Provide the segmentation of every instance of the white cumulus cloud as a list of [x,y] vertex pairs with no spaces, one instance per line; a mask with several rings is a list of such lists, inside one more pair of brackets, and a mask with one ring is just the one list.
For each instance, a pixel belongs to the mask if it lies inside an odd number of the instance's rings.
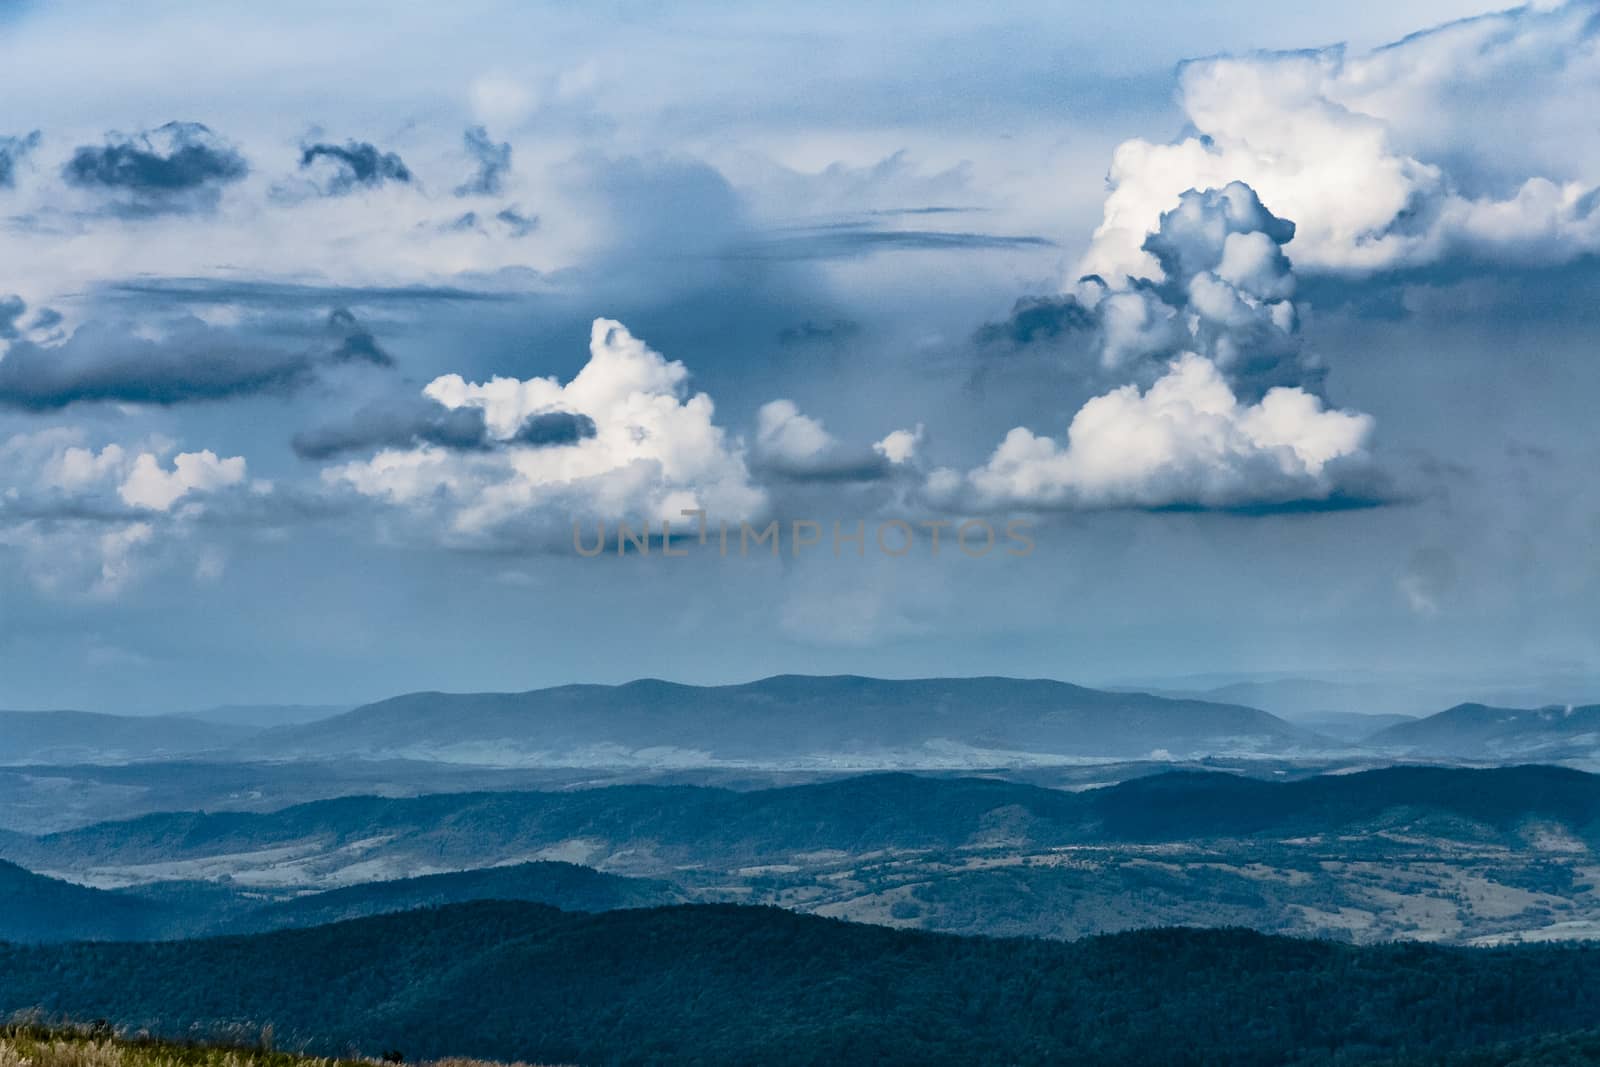
[[[0,439],[0,547],[20,554],[21,570],[44,592],[100,597],[114,596],[140,576],[150,562],[175,544],[192,540],[196,521],[208,506],[202,499],[243,485],[247,474],[244,457],[220,457],[210,450],[173,454],[173,444],[159,439],[134,448],[111,442],[97,449],[84,444],[81,430],[57,428]],[[201,544],[202,555],[216,550]]]
[[246,460],[242,457],[220,458],[208,449],[197,453],[181,453],[174,458],[172,471],[165,469],[153,453],[143,453],[137,457],[118,488],[119,497],[128,505],[163,512],[168,511],[180,500],[192,492],[209,492],[243,483],[246,475]]
[[1131,384],[1090,400],[1073,417],[1064,443],[1019,427],[1010,432],[986,463],[962,478],[947,470],[936,472],[929,485],[934,493],[961,494],[987,507],[1140,508],[1184,507],[1223,508],[1328,500],[1341,488],[1337,465],[1362,460],[1374,422],[1368,415],[1329,409],[1316,397],[1298,388],[1274,387],[1257,404],[1242,403],[1216,365],[1202,356],[1186,352],[1145,392]]
[[[681,521],[683,509],[703,508],[712,516],[735,520],[755,515],[766,506],[765,493],[750,478],[741,445],[714,422],[714,404],[707,394],[689,392],[687,367],[654,351],[617,322],[598,318],[592,326],[589,362],[565,385],[553,378],[494,378],[486,382],[468,382],[458,375],[439,376],[424,389],[425,395],[448,409],[479,408],[495,447],[467,452],[430,444],[384,449],[368,459],[326,468],[324,481],[400,506],[435,522],[445,540],[456,543],[539,542],[568,529],[577,518]],[[558,442],[525,443],[518,431],[544,415],[577,415],[592,422],[593,434]]]
[[1355,273],[1425,265],[1453,254],[1526,262],[1558,262],[1600,249],[1599,143],[1589,103],[1600,90],[1600,37],[1591,3],[1573,3],[1550,10],[1523,8],[1448,24],[1367,54],[1353,56],[1344,49],[1210,58],[1185,64],[1180,73],[1179,97],[1194,133],[1172,144],[1127,140],[1114,152],[1104,216],[1081,270],[1108,278],[1161,276],[1155,258],[1141,246],[1184,191],[1245,182],[1273,212],[1294,220],[1299,229],[1286,251],[1299,269]]

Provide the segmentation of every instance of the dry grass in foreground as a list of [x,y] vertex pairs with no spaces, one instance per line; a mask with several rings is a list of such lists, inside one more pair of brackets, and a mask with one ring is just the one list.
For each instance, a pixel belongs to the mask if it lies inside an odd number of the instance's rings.
[[[390,1062],[359,1058],[327,1058],[302,1055],[261,1047],[165,1041],[153,1038],[120,1036],[103,1026],[45,1026],[29,1023],[0,1024],[0,1067],[375,1067],[394,1067]],[[536,1067],[522,1063],[505,1065],[461,1058],[452,1058],[415,1065],[419,1067]]]

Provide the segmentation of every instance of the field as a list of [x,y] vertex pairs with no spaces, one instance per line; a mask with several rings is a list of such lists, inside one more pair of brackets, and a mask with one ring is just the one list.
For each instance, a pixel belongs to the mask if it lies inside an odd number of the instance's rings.
[[[0,1026],[0,1067],[358,1067],[391,1066],[396,1060],[316,1057],[271,1048],[271,1028],[256,1032],[253,1044],[226,1044],[211,1042],[182,1042],[143,1036],[121,1035],[104,1024],[77,1026],[62,1025],[50,1026],[26,1021]],[[452,1059],[427,1062],[421,1067],[477,1067],[489,1061]],[[520,1062],[505,1067],[534,1067]]]

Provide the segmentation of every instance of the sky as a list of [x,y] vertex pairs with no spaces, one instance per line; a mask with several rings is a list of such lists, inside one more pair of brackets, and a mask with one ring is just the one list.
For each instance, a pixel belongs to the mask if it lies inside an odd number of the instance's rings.
[[700,4],[210,5],[0,4],[0,707],[154,712],[228,703],[356,703],[416,689],[501,690],[650,676],[717,684],[781,673],[1044,676],[1094,684],[1291,675],[1536,688],[1549,699],[1600,700],[1599,362],[1600,140],[1589,105],[1600,88],[1600,5],[1174,3],[1136,0],[1116,5],[726,5]]

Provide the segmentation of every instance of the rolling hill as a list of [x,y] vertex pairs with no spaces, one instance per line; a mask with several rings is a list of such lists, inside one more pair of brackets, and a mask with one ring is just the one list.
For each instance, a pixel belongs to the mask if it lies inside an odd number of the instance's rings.
[[349,797],[304,804],[269,813],[164,813],[33,837],[0,837],[0,852],[38,871],[67,870],[130,882],[206,877],[260,869],[279,885],[324,886],[549,858],[569,859],[627,874],[665,877],[678,868],[731,868],[778,863],[821,851],[850,855],[892,850],[952,850],[977,847],[1038,849],[1113,842],[1161,842],[1363,834],[1402,829],[1509,842],[1530,822],[1558,826],[1575,839],[1600,841],[1600,776],[1554,767],[1528,766],[1478,770],[1436,767],[1399,767],[1278,782],[1218,773],[1172,772],[1076,793],[987,778],[947,778],[888,772],[751,792],[689,786],[616,786],[556,792],[456,793],[407,798]]
[[[473,1056],[540,1062],[643,1064],[1019,1063],[1307,1064],[1505,1062],[1503,1043],[1540,1041],[1580,1048],[1600,1014],[1600,950],[1585,948],[1463,950],[1409,944],[1360,948],[1230,931],[1155,930],[1068,943],[955,937],[847,924],[765,908],[687,906],[581,915],[525,904],[496,902],[458,905],[265,935],[164,943],[0,947],[0,1014],[37,1008],[49,1017],[100,1018],[130,1029],[190,1037],[270,1026],[279,1046],[336,1054],[397,1049],[410,1058]],[[1473,1049],[1478,1060],[1447,1060]]]
[[106,892],[35,874],[17,865],[0,861],[0,941],[128,940],[159,936],[166,931],[174,916],[170,910],[154,902],[128,894]]
[[125,941],[179,938],[221,933],[252,933],[304,927],[421,908],[483,900],[522,901],[579,913],[683,903],[686,895],[667,882],[623,877],[568,863],[548,861],[368,883],[262,903],[260,893],[227,884],[165,882],[123,892],[97,889],[38,874],[0,860],[0,941],[27,943],[112,940]]
[[313,894],[256,908],[223,924],[229,932],[254,932],[305,927],[389,913],[482,900],[519,901],[545,905],[567,911],[592,912],[683,903],[686,896],[667,882],[625,878],[570,863],[546,861],[360,884]]
[[241,754],[267,758],[345,756],[418,758],[505,764],[605,766],[741,763],[952,766],[982,764],[1019,753],[1071,757],[1141,757],[1156,752],[1184,755],[1200,753],[1302,751],[1328,747],[1328,741],[1251,707],[1094,690],[1055,681],[996,678],[889,680],[855,677],[780,676],[742,685],[699,687],[646,679],[618,686],[574,685],[513,694],[410,693],[319,721],[269,731],[241,745]]
[[1492,707],[1481,704],[1461,704],[1422,719],[1392,726],[1368,738],[1366,744],[1398,752],[1491,761],[1521,760],[1593,759],[1600,751],[1600,705],[1547,707],[1534,709]]

